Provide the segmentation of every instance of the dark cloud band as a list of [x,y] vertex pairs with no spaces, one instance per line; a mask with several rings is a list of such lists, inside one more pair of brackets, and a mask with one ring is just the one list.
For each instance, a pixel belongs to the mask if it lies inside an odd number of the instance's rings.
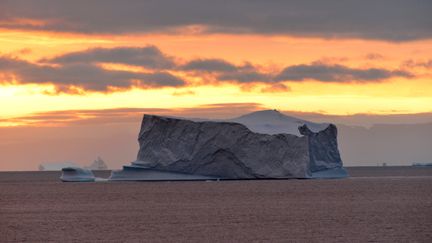
[[214,72],[212,71],[227,72],[234,71],[238,68],[236,66],[224,60],[218,59],[196,59],[198,60],[193,60],[180,67],[180,69],[184,70],[193,71],[199,71]]
[[324,82],[351,82],[355,81],[360,82],[374,82],[394,77],[399,77],[410,78],[414,76],[411,73],[399,70],[388,70],[380,68],[374,68],[362,69],[352,68],[341,65],[330,65],[317,62],[307,65],[296,65],[285,68],[280,74],[274,78],[278,81],[297,81],[314,80]]
[[146,47],[121,47],[109,49],[107,48],[96,48],[83,51],[69,53],[55,58],[41,60],[41,62],[45,62],[61,64],[82,63],[109,62],[140,66],[155,69],[161,69],[172,68],[175,64],[171,57],[169,57],[161,52],[156,46],[148,46]]
[[[347,0],[343,1],[335,0],[297,0],[281,1],[277,0],[259,1],[238,0],[229,2],[208,0],[166,0],[152,1],[130,0],[126,1],[108,0],[71,0],[17,0],[0,2],[0,27],[7,28],[38,29],[56,31],[67,31],[87,33],[120,33],[171,32],[180,27],[195,25],[206,26],[205,31],[210,32],[239,34],[244,33],[275,34],[283,34],[299,36],[312,36],[330,38],[353,38],[378,39],[398,41],[432,38],[432,19],[429,15],[432,11],[432,2],[428,0]],[[40,22],[33,23],[25,19],[35,20]]]
[[[191,76],[202,76],[205,85],[212,82],[221,83],[226,82],[238,84],[244,88],[258,83],[267,85],[262,92],[281,92],[290,90],[285,82],[317,81],[322,82],[350,83],[357,82],[378,82],[395,77],[410,78],[415,76],[409,72],[402,70],[391,70],[380,68],[368,68],[364,69],[354,68],[338,64],[329,64],[322,62],[316,62],[285,67],[282,71],[271,73],[261,71],[258,67],[250,63],[245,63],[240,66],[221,59],[199,59],[191,60],[183,64],[175,62],[175,57],[170,57],[154,46],[137,48],[133,47],[101,48],[89,49],[84,51],[68,53],[49,59],[42,59],[38,64],[6,56],[0,57],[0,72],[4,77],[0,82],[8,82],[7,77],[14,77],[21,83],[32,83],[39,84],[50,83],[55,85],[60,91],[73,93],[78,88],[88,91],[102,92],[129,89],[133,87],[143,88],[141,89],[168,87],[184,87],[190,84],[197,85],[171,74],[178,72],[184,72]],[[104,69],[97,64],[106,62],[138,66],[145,68],[146,72],[136,72]],[[208,77],[212,80],[204,80]]]
[[125,71],[107,70],[95,65],[88,63],[78,63],[66,64],[59,66],[54,66],[40,65],[12,58],[4,57],[0,57],[0,73],[12,74],[17,78],[20,83],[34,83],[38,84],[51,83],[58,87],[63,91],[68,92],[68,87],[78,87],[88,91],[104,92],[113,89],[128,89],[132,87],[148,88],[175,87],[181,86],[185,84],[183,80],[169,73],[156,71],[148,73],[141,73]]

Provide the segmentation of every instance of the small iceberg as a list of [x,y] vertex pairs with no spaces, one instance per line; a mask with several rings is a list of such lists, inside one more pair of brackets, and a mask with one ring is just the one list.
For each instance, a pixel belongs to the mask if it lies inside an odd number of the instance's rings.
[[105,162],[101,157],[97,157],[97,159],[92,162],[93,163],[88,166],[83,167],[86,169],[93,170],[107,170],[108,168],[107,164]]
[[96,179],[94,175],[91,170],[81,168],[77,167],[66,167],[62,169],[62,174],[60,178],[63,182],[94,182]]

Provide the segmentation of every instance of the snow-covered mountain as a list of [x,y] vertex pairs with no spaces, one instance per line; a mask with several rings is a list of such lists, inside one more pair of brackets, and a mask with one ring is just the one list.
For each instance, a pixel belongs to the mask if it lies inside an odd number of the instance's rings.
[[286,133],[301,136],[298,127],[306,124],[311,131],[316,132],[323,130],[328,127],[329,123],[316,123],[285,115],[281,113],[276,110],[264,110],[250,113],[227,121],[240,123],[248,127],[251,131],[259,133],[271,134]]

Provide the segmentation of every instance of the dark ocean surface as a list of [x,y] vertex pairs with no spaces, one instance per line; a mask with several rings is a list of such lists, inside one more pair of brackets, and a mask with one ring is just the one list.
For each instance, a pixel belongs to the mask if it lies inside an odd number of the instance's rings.
[[[0,242],[208,242],[392,242],[432,242],[432,167],[347,167],[351,178],[331,180],[259,180],[206,182],[202,181],[176,182],[111,182],[89,183],[62,183],[58,178],[61,172],[0,172]],[[95,176],[108,177],[110,171],[99,171]]]

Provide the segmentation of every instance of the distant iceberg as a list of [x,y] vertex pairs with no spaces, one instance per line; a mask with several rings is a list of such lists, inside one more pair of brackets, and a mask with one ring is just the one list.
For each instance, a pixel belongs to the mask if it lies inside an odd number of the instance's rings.
[[432,162],[428,163],[413,163],[412,166],[417,167],[432,167]]
[[108,167],[104,161],[99,157],[97,157],[97,159],[93,161],[91,165],[83,167],[90,170],[107,170],[108,168]]

